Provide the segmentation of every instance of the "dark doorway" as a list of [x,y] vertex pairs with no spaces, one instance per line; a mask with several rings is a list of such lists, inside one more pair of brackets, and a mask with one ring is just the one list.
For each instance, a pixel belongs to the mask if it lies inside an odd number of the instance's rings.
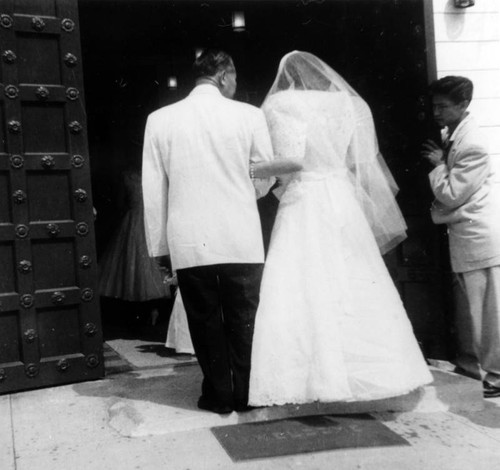
[[[341,74],[370,105],[375,119],[382,152],[401,189],[398,199],[409,226],[409,239],[386,259],[404,301],[418,339],[427,357],[446,358],[450,353],[446,303],[443,295],[446,278],[443,269],[443,249],[440,235],[431,224],[427,213],[431,198],[427,182],[427,169],[418,163],[420,144],[429,132],[426,91],[428,82],[423,0],[389,1],[385,0],[279,1],[230,1],[80,0],[81,30],[93,181],[94,200],[98,215],[96,222],[97,250],[101,255],[118,220],[118,174],[131,161],[139,161],[141,157],[142,135],[146,118],[151,111],[186,96],[192,87],[190,68],[197,49],[213,46],[223,48],[233,55],[238,72],[238,91],[236,99],[260,105],[275,76],[280,58],[290,50],[303,50],[316,54]],[[231,22],[234,11],[244,12],[245,31],[235,31]],[[177,88],[169,88],[169,77],[176,77]]]

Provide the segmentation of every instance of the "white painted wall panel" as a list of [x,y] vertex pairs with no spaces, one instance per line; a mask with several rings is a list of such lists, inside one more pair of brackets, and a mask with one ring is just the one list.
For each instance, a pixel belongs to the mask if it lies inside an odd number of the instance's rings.
[[499,15],[496,13],[455,14],[438,13],[434,15],[435,27],[435,36],[436,42],[457,41],[472,41],[499,40],[500,36],[499,19]]
[[498,69],[498,63],[500,60],[500,41],[492,41],[490,42],[468,42],[466,43],[456,42],[436,43],[436,58],[439,71],[458,70],[468,71],[469,70],[489,70]]
[[467,14],[474,14],[480,12],[498,12],[498,0],[476,0],[475,5],[471,7],[463,9],[458,9],[453,6],[454,3],[453,0],[433,0],[433,9],[435,13],[439,13],[446,12],[450,13]]
[[500,155],[493,155],[491,159],[492,165],[492,167],[495,173],[495,180],[499,182],[500,182]]
[[481,130],[486,137],[490,154],[495,155],[500,155],[500,126],[496,127],[483,127]]
[[492,126],[496,125],[500,126],[500,97],[495,98],[473,99],[470,105],[469,109],[476,119],[480,126]]

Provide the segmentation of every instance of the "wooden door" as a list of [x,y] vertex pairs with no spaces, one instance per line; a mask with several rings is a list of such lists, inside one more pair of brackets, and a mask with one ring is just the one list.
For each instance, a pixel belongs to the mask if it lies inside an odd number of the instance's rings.
[[97,276],[90,177],[77,4],[77,0],[0,0],[0,312],[0,393],[93,379],[103,377],[102,339],[98,298],[96,291]]

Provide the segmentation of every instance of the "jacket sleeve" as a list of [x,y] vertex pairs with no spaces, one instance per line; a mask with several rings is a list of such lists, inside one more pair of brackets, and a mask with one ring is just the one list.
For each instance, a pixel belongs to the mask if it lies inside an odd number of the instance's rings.
[[490,173],[490,163],[488,154],[484,148],[478,145],[472,145],[462,150],[458,149],[458,154],[452,167],[449,168],[444,164],[439,165],[429,174],[430,184],[436,200],[449,209],[454,209],[459,207],[471,197],[483,184]]
[[[255,163],[272,161],[274,158],[272,145],[268,127],[263,112],[259,109],[257,109],[254,130],[253,128],[252,146],[250,159],[250,163]],[[269,178],[253,180],[257,198],[265,196],[276,181],[274,177]]]
[[142,186],[144,209],[144,219],[145,233],[149,256],[153,257],[163,256],[169,254],[167,239],[168,193],[168,178],[165,171],[157,141],[153,128],[151,117],[149,117],[146,125],[143,152],[142,175]]

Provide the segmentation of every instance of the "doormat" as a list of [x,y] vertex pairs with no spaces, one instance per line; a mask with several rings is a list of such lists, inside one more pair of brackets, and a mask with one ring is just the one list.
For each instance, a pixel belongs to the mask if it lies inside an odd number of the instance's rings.
[[211,428],[212,432],[233,461],[239,461],[339,449],[390,446],[405,446],[410,445],[406,440],[366,413],[365,414],[345,415],[313,416],[273,421],[223,426]]

